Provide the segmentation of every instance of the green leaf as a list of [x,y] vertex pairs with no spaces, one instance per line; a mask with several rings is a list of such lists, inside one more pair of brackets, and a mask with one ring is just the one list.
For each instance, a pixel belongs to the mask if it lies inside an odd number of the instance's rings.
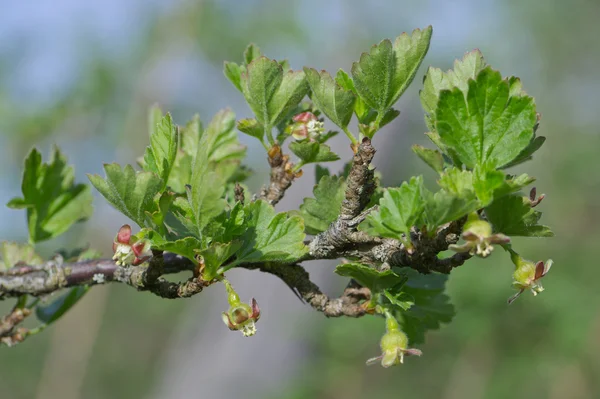
[[155,232],[150,230],[145,232],[145,237],[149,239],[153,249],[156,249],[171,252],[185,257],[195,263],[195,256],[203,247],[202,243],[195,237],[187,237],[173,241],[167,241]]
[[493,167],[500,167],[513,161],[529,144],[533,136],[537,120],[534,99],[525,95],[509,97],[509,80],[503,80],[500,74],[488,67],[479,73],[476,80],[469,80],[467,96],[458,87],[450,91],[445,90],[441,92],[436,114],[437,121],[436,125],[437,131],[444,145],[454,150],[459,160],[470,169],[487,163]]
[[192,170],[192,186],[187,188],[187,196],[189,203],[189,208],[182,204],[181,200],[174,201],[183,211],[179,215],[191,216],[196,236],[200,237],[202,229],[215,217],[224,211],[226,204],[223,195],[229,175],[218,169],[219,164],[231,154],[229,150],[233,137],[237,137],[234,130],[235,116],[230,110],[223,110],[216,115],[202,134]]
[[203,256],[204,261],[203,280],[210,281],[217,276],[219,267],[232,257],[242,246],[242,242],[237,241],[226,243],[213,243],[206,249],[199,252],[199,255]]
[[381,119],[389,108],[393,106],[412,81],[421,63],[427,52],[432,32],[431,25],[422,31],[418,29],[414,30],[410,36],[405,33],[397,37],[394,43],[387,39],[372,47],[369,53],[363,53],[359,61],[354,63],[351,71],[355,87],[360,97],[372,108],[377,111]]
[[533,138],[527,147],[512,161],[501,167],[503,168],[507,168],[518,165],[522,163],[532,159],[532,154],[539,150],[544,143],[546,139],[544,136],[539,136]]
[[243,92],[241,84],[241,76],[243,69],[235,63],[226,61],[224,63],[224,74],[237,89],[241,92]]
[[141,227],[150,227],[149,220],[146,212],[152,213],[155,211],[154,196],[160,192],[163,183],[159,176],[151,172],[136,172],[131,165],[127,165],[122,170],[120,165],[114,163],[104,165],[106,177],[105,180],[98,175],[87,175],[91,183],[105,198],[113,207],[135,222]]
[[274,208],[265,201],[259,200],[244,206],[245,220],[244,225],[247,229],[238,238],[243,244],[236,255],[237,259],[229,268],[242,263],[252,263],[274,261],[283,263],[296,261],[306,254],[307,248],[304,244],[305,232],[302,218],[298,216],[290,216],[286,213],[275,214]]
[[312,92],[312,99],[316,106],[335,124],[343,129],[347,128],[354,110],[355,97],[352,91],[344,89],[338,84],[334,80],[328,72],[324,71],[319,72],[314,69],[305,67],[304,70],[308,84]]
[[89,286],[79,286],[71,288],[70,290],[57,298],[48,305],[38,305],[36,308],[36,317],[42,322],[47,325],[53,323],[61,317],[79,301],[88,290]]
[[407,311],[399,312],[399,319],[402,329],[408,336],[410,344],[415,344],[424,343],[425,331],[439,329],[442,323],[450,323],[455,313],[454,306],[450,304],[448,296],[444,294],[445,284],[449,276],[440,274],[433,274],[423,275],[413,270],[405,271],[408,276],[408,280],[403,287],[402,291],[413,298],[414,303]]
[[465,54],[463,58],[454,62],[454,69],[444,72],[440,69],[431,67],[428,70],[423,83],[423,88],[420,92],[421,103],[426,113],[426,123],[431,131],[435,131],[435,112],[438,105],[439,98],[441,90],[450,90],[456,87],[466,94],[468,89],[468,83],[469,79],[475,79],[480,72],[485,68],[486,64],[482,54],[478,49]]
[[389,188],[385,190],[383,196],[380,201],[378,210],[370,213],[367,217],[366,222],[370,227],[368,230],[381,236],[405,240],[409,235],[411,227],[415,225],[422,215],[425,204],[422,195],[422,177],[412,177],[409,182],[403,182],[399,188]]
[[192,167],[193,161],[196,155],[203,128],[197,113],[185,126],[179,129],[179,146],[173,167],[171,171],[167,185],[173,191],[180,194],[185,193],[185,186],[191,183]]
[[493,226],[495,231],[511,236],[546,237],[552,237],[554,234],[548,226],[539,225],[538,222],[541,217],[541,212],[535,210],[531,207],[529,198],[514,195],[509,195],[498,199],[485,209],[486,216]]
[[385,297],[390,302],[391,306],[397,310],[406,311],[410,309],[414,304],[414,298],[410,295],[403,291],[393,293],[389,290],[384,290],[383,293]]
[[156,122],[157,114],[161,112],[159,108],[155,107],[150,111],[150,145],[146,150],[142,167],[146,171],[154,173],[161,177],[165,187],[174,164],[179,144],[179,135],[176,127],[172,120],[171,115],[167,113],[164,117],[160,118],[159,123]]
[[438,182],[439,185],[448,192],[458,197],[470,198],[474,198],[475,194],[473,184],[473,174],[471,171],[458,169],[458,168],[453,167],[447,169],[442,173]]
[[368,124],[374,121],[377,115],[376,111],[375,111],[366,104],[363,99],[359,97],[352,79],[346,72],[341,69],[336,73],[336,83],[342,88],[353,92],[355,96],[354,108],[354,112],[359,120],[360,124]]
[[438,173],[442,173],[444,169],[444,162],[443,155],[437,150],[429,149],[424,147],[420,145],[413,145],[412,148],[413,151],[417,156]]
[[324,162],[335,161],[340,159],[338,155],[332,152],[329,146],[318,142],[313,142],[304,140],[306,141],[296,141],[289,144],[289,149],[297,156],[301,159],[304,164],[320,162]]
[[255,119],[242,119],[237,122],[237,129],[246,134],[256,138],[262,142],[264,137],[264,127]]
[[326,230],[332,222],[337,219],[345,194],[346,185],[343,178],[332,176],[323,176],[313,190],[314,198],[305,198],[303,203],[300,207],[300,213],[304,220],[306,231],[309,234],[315,235]]
[[75,223],[89,218],[92,213],[92,195],[88,185],[74,183],[74,168],[67,165],[66,157],[56,147],[48,163],[42,163],[42,155],[34,148],[25,160],[25,167],[22,180],[22,198],[14,198],[6,205],[10,208],[17,209],[26,209],[30,244],[53,238],[65,232]]
[[427,230],[430,234],[434,234],[437,228],[448,222],[456,220],[478,209],[480,204],[474,193],[465,196],[461,196],[443,189],[434,194],[424,189],[425,208],[424,206],[424,219]]
[[243,55],[244,61],[244,65],[247,66],[253,61],[258,58],[262,55],[260,48],[256,45],[252,43],[246,47],[246,48]]
[[370,289],[374,293],[378,292],[398,286],[400,286],[406,282],[406,277],[402,275],[397,274],[391,270],[380,272],[368,266],[358,263],[345,263],[337,266],[335,271],[338,275],[351,278],[357,281],[362,285]]
[[19,264],[29,265],[33,266],[42,264],[43,260],[40,256],[36,254],[33,245],[4,241],[0,245],[0,253],[1,257],[0,266],[0,271],[2,271],[13,267]]
[[268,131],[279,122],[288,115],[289,111],[298,105],[308,92],[304,71],[289,71],[284,74],[282,66],[278,62],[261,56],[250,63],[247,68],[247,72],[242,74],[241,79],[242,91],[257,119]]
[[526,186],[532,183],[536,179],[525,174],[515,177],[508,176],[504,173],[500,171],[486,169],[486,166],[476,168],[473,173],[473,187],[482,207],[489,205],[493,200],[517,191]]
[[331,174],[328,168],[317,164],[315,167],[315,180],[316,182],[320,182],[323,177],[327,176],[331,176]]

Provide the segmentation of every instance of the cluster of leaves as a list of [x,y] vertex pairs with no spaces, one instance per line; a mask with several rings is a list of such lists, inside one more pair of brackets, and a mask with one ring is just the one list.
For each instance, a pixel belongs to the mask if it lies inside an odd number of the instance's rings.
[[[105,177],[89,175],[90,182],[109,203],[141,228],[135,239],[148,241],[153,249],[179,254],[202,266],[201,277],[208,282],[223,279],[223,273],[236,266],[267,262],[282,267],[304,260],[308,250],[304,242],[306,235],[322,234],[338,218],[346,190],[346,174],[334,175],[318,164],[314,198],[306,198],[298,211],[277,213],[272,205],[262,200],[240,201],[239,192],[241,186],[246,198],[252,198],[243,182],[251,173],[242,164],[246,151],[238,140],[236,129],[259,140],[270,155],[291,137],[295,138],[286,147],[299,158],[292,172],[309,163],[321,163],[339,159],[326,142],[339,132],[323,129],[325,116],[347,136],[355,152],[361,139],[372,137],[401,113],[393,107],[412,82],[428,50],[432,32],[430,27],[380,42],[354,62],[349,74],[341,69],[335,75],[314,69],[291,70],[288,62],[269,59],[253,44],[246,49],[242,63],[225,62],[224,74],[245,98],[255,118],[237,120],[231,110],[220,111],[204,129],[197,115],[184,126],[178,126],[156,106],[149,113],[150,144],[136,169],[132,165],[104,164]],[[536,136],[539,119],[533,98],[525,93],[518,78],[505,78],[488,66],[478,50],[457,61],[451,71],[428,68],[420,95],[429,137],[438,149],[413,146],[414,152],[439,175],[437,191],[427,189],[421,176],[413,177],[398,187],[380,188],[370,203],[371,212],[359,228],[371,235],[399,240],[411,251],[411,231],[431,238],[445,225],[474,214],[489,223],[495,233],[510,236],[546,237],[553,234],[548,227],[537,224],[541,215],[519,191],[535,180],[527,175],[511,176],[503,170],[529,160],[546,139]],[[88,186],[73,184],[73,172],[57,149],[49,164],[42,164],[40,154],[34,150],[26,160],[23,181],[23,198],[11,200],[9,207],[27,209],[30,246],[4,245],[2,270],[21,262],[40,264],[32,244],[64,233],[74,223],[91,215],[91,196]],[[447,277],[438,274],[422,275],[405,268],[379,271],[379,265],[364,265],[352,259],[334,270],[341,276],[352,278],[371,290],[371,300],[363,305],[371,312],[395,316],[413,343],[423,342],[425,331],[450,321],[455,311],[443,292]],[[38,317],[46,324],[55,320],[86,291],[78,287],[57,300],[50,308],[39,307]],[[359,134],[353,134],[349,126],[355,115]]]

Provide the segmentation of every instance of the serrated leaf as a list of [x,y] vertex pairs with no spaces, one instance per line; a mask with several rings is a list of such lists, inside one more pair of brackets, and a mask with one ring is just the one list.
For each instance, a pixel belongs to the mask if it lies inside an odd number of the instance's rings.
[[292,262],[299,259],[306,254],[307,248],[304,244],[305,237],[303,219],[298,216],[290,216],[285,213],[276,214],[274,208],[265,201],[259,200],[249,204],[244,207],[245,218],[244,225],[246,229],[238,238],[243,244],[236,255],[236,261],[229,268],[242,263],[252,263],[273,261],[284,262]]
[[256,118],[268,131],[279,122],[288,115],[289,111],[298,105],[308,92],[308,87],[303,71],[289,71],[284,74],[282,66],[278,62],[261,56],[253,61],[248,65],[246,73],[242,74],[241,79],[242,91]]
[[4,241],[0,244],[0,253],[1,257],[0,266],[0,271],[6,270],[15,266],[18,264],[30,265],[34,266],[43,264],[43,260],[40,256],[36,254],[33,245],[29,244]]
[[337,266],[335,271],[338,275],[351,278],[357,281],[362,285],[370,289],[374,293],[378,292],[398,286],[400,286],[406,282],[406,277],[398,274],[390,270],[380,272],[370,267],[359,263],[345,263]]
[[469,79],[475,79],[479,73],[485,68],[486,64],[482,54],[478,49],[465,54],[461,60],[455,60],[454,65],[454,69],[444,72],[440,69],[431,67],[428,70],[423,83],[423,89],[419,92],[422,106],[426,113],[426,121],[430,130],[435,130],[435,111],[438,105],[440,90],[449,90],[455,87],[459,88],[462,92],[467,93]]
[[450,91],[445,90],[440,93],[440,98],[435,112],[436,118],[436,130],[445,146],[453,149],[461,162],[472,170],[477,165],[489,164],[493,167],[500,167],[511,162],[528,146],[533,136],[536,123],[536,113],[533,98],[527,96],[509,97],[509,83],[501,77],[500,73],[488,67],[479,73],[476,80],[469,80],[467,96],[457,87]]
[[379,202],[379,210],[370,213],[367,217],[366,222],[369,226],[368,230],[372,233],[382,236],[404,240],[409,234],[411,227],[415,225],[422,215],[425,204],[422,195],[422,177],[412,177],[409,182],[403,182],[399,188],[389,188],[384,191],[383,196]]
[[66,157],[56,147],[48,163],[42,163],[42,155],[34,148],[25,160],[25,167],[22,180],[22,198],[14,198],[6,205],[10,208],[17,209],[26,209],[30,242],[34,243],[53,238],[65,232],[75,223],[89,218],[92,213],[92,195],[88,185],[74,183],[74,168],[67,165]]
[[150,146],[146,149],[142,166],[145,171],[152,172],[158,175],[166,186],[169,176],[174,165],[179,145],[179,136],[177,128],[173,122],[170,114],[168,113],[163,117],[156,121],[158,116],[161,112],[158,107],[154,107],[150,111],[149,119],[151,124],[149,128],[150,132]]
[[324,162],[335,161],[340,159],[338,155],[332,152],[329,146],[318,142],[304,141],[296,141],[289,144],[289,149],[297,156],[301,159],[304,164],[320,162]]
[[154,213],[154,198],[156,194],[160,192],[163,183],[159,176],[151,172],[135,172],[131,165],[126,165],[124,169],[116,163],[104,165],[106,177],[104,179],[98,175],[87,175],[92,184],[105,198],[112,206],[136,223],[141,227],[151,227],[146,212]]
[[300,207],[300,213],[304,220],[306,231],[309,234],[315,235],[326,230],[332,222],[337,219],[345,194],[346,185],[343,178],[332,176],[323,176],[313,190],[314,198],[305,198],[303,203]]
[[500,168],[507,168],[518,165],[522,163],[532,159],[532,154],[539,150],[544,143],[546,139],[544,136],[537,136],[539,137],[534,137],[526,148],[522,150],[516,158],[507,164]]
[[417,156],[438,173],[442,173],[444,169],[444,161],[443,156],[440,151],[426,148],[420,145],[413,145],[412,148],[413,151]]
[[455,314],[454,307],[451,303],[450,305],[448,296],[444,294],[445,285],[448,275],[434,274],[423,275],[413,270],[404,272],[408,275],[408,280],[404,285],[402,291],[413,298],[414,304],[406,311],[400,312],[399,320],[403,331],[408,335],[410,344],[415,344],[424,343],[425,331],[439,329],[442,323],[450,323]]
[[498,199],[485,209],[485,213],[487,218],[493,226],[495,231],[510,236],[547,237],[551,237],[554,235],[549,226],[539,225],[538,222],[541,217],[541,212],[534,210],[530,205],[530,199],[516,195],[509,195]]
[[69,289],[66,293],[61,295],[48,305],[38,305],[36,308],[36,317],[42,322],[47,325],[53,323],[61,317],[77,303],[84,295],[88,290],[89,286],[79,286]]
[[166,251],[183,256],[192,261],[196,263],[195,256],[203,247],[202,243],[196,237],[187,237],[172,241],[168,241],[155,232],[150,230],[144,232],[144,237],[150,241],[153,249]]
[[347,128],[354,111],[355,96],[351,90],[346,90],[336,83],[329,73],[325,71],[318,72],[316,69],[304,67],[304,70],[308,84],[312,92],[312,99],[316,106],[335,124],[343,129]]
[[473,172],[473,187],[482,207],[489,205],[493,200],[520,190],[522,188],[532,183],[536,179],[524,174],[514,177],[508,176],[503,172],[496,170],[490,170],[485,167],[477,167]]
[[437,228],[442,225],[451,221],[456,220],[478,209],[479,207],[479,202],[473,192],[467,195],[461,196],[443,189],[434,194],[426,190],[423,191],[425,203],[424,210],[424,220],[427,230],[430,234],[434,234]]
[[421,63],[427,52],[432,32],[431,25],[422,31],[418,29],[414,30],[410,36],[405,33],[397,37],[394,43],[387,39],[372,47],[369,53],[362,53],[360,61],[353,63],[351,72],[356,90],[365,103],[378,112],[382,117],[388,109],[393,106],[412,81]]
[[320,165],[316,165],[315,168],[315,180],[316,182],[320,182],[323,177],[327,176],[331,176],[331,173],[327,167],[324,167]]

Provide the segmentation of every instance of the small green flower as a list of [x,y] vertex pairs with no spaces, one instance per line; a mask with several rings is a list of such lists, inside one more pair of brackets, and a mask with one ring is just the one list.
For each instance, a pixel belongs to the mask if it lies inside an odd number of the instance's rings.
[[518,298],[525,290],[530,289],[534,296],[535,296],[544,290],[540,280],[548,273],[553,263],[551,259],[545,262],[539,261],[536,263],[526,260],[513,250],[510,250],[511,255],[511,259],[517,268],[513,274],[513,286],[520,291],[507,300],[509,304]]
[[466,242],[461,245],[454,244],[449,246],[450,249],[456,252],[468,252],[472,255],[476,255],[484,258],[490,255],[494,248],[492,244],[507,244],[510,242],[510,238],[500,233],[492,234],[492,227],[490,223],[484,220],[481,220],[475,211],[469,215],[463,229],[462,237]]
[[372,365],[381,362],[381,365],[385,368],[403,363],[404,356],[421,356],[423,352],[417,349],[408,348],[408,338],[405,333],[401,331],[397,321],[389,312],[386,312],[386,334],[384,334],[380,342],[380,346],[382,353],[382,355],[367,360],[366,365]]
[[222,317],[224,322],[230,330],[240,330],[244,336],[253,336],[256,332],[256,323],[260,317],[260,310],[256,301],[253,297],[249,305],[241,302],[237,294],[231,285],[227,280],[223,280],[228,294],[228,302],[230,306],[227,312],[223,312]]
[[121,227],[113,242],[113,251],[114,255],[112,258],[117,265],[127,266],[132,265],[138,265],[146,261],[152,255],[150,242],[146,240],[140,240],[131,234],[131,227],[126,224]]

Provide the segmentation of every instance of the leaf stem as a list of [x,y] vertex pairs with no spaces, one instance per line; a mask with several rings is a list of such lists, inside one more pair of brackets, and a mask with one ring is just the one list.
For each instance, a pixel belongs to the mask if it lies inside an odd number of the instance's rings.
[[353,146],[357,146],[358,144],[358,142],[355,136],[349,131],[347,127],[345,127],[342,129],[346,135],[350,140]]

